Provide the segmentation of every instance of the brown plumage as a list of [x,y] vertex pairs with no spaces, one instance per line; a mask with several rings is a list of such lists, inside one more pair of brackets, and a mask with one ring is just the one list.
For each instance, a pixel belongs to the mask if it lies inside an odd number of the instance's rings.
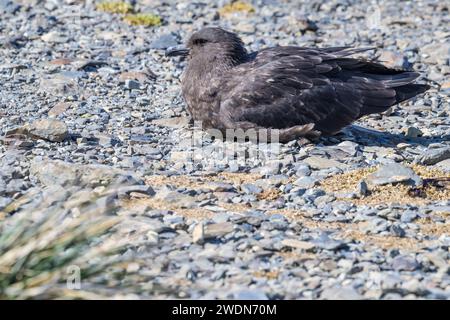
[[345,47],[325,48],[309,48],[289,46],[270,48],[248,54],[237,35],[219,28],[204,28],[191,36],[185,49],[176,48],[168,49],[167,55],[188,55],[188,64],[182,79],[182,92],[189,111],[194,120],[202,122],[204,128],[229,129],[280,129],[280,141],[287,141],[303,136],[332,135],[364,115],[383,112],[393,105],[410,98],[427,90],[429,86],[411,83],[420,75],[415,72],[391,69],[377,63],[349,56],[369,49],[354,49]]

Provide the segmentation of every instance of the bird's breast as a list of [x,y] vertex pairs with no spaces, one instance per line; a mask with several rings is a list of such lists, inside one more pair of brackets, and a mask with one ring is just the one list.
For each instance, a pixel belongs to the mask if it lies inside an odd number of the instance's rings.
[[194,121],[201,121],[204,128],[212,128],[217,127],[217,117],[220,106],[220,101],[217,95],[218,90],[212,86],[212,84],[205,81],[191,81],[185,76],[182,82],[182,91],[184,99],[187,105],[187,108]]

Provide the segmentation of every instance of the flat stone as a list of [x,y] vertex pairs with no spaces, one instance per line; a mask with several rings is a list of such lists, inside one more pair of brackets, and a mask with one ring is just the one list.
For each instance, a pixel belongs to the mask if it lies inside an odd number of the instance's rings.
[[39,89],[39,91],[43,93],[50,94],[58,96],[65,96],[74,95],[79,93],[80,88],[78,84],[78,77],[75,77],[75,74],[60,73],[58,74],[52,75],[41,79]]
[[320,297],[321,299],[330,300],[358,300],[364,298],[352,287],[334,287],[332,288],[327,288],[323,290]]
[[450,159],[450,147],[445,147],[441,148],[433,149],[428,149],[420,155],[415,158],[414,161],[416,163],[426,165],[433,165],[445,160]]
[[68,38],[64,35],[56,31],[52,31],[50,32],[45,34],[41,36],[41,39],[46,42],[51,43],[66,43],[68,40]]
[[229,222],[220,222],[222,223],[217,223],[205,225],[204,223],[197,224],[193,231],[192,236],[192,242],[201,244],[206,240],[220,238],[233,231],[234,229],[234,224]]
[[98,68],[106,65],[108,64],[104,61],[97,60],[83,59],[76,59],[71,63],[74,68],[78,70],[88,70],[88,68]]
[[62,114],[68,110],[70,108],[71,104],[70,102],[59,102],[49,110],[48,115],[51,117],[56,117]]
[[419,265],[416,259],[410,256],[399,255],[394,258],[393,259],[391,263],[393,269],[397,271],[412,271],[416,270],[419,266]]
[[68,137],[68,129],[65,123],[61,121],[52,119],[40,119],[42,120],[37,120],[32,123],[28,126],[27,125],[27,130],[28,134],[34,138],[44,139],[53,142],[60,142],[64,140]]
[[213,192],[234,192],[235,190],[234,186],[232,184],[224,182],[220,182],[212,181],[214,182],[209,182],[204,185],[203,187],[212,191]]
[[54,59],[48,62],[48,65],[58,66],[62,66],[71,64],[74,60],[69,58],[56,58],[58,59]]
[[338,168],[342,169],[346,167],[346,165],[338,161],[317,156],[312,156],[303,160],[303,162],[307,163],[312,169],[316,169],[316,170],[332,168]]
[[131,71],[127,72],[122,72],[119,76],[119,81],[120,83],[124,83],[128,80],[132,80],[137,81],[143,83],[149,79],[149,75],[147,73],[139,71]]
[[446,159],[446,160],[441,161],[435,164],[437,165],[435,165],[438,169],[448,172],[450,172],[450,159]]
[[400,221],[405,223],[409,223],[413,221],[418,218],[419,218],[419,216],[417,212],[412,210],[407,210],[409,211],[405,211],[401,216]]
[[307,189],[312,188],[317,185],[318,181],[318,179],[308,176],[307,176],[297,179],[293,184],[296,186],[300,188]]
[[281,241],[281,244],[284,246],[293,248],[298,249],[304,250],[306,251],[314,249],[316,246],[314,243],[310,242],[293,239],[285,239]]
[[381,167],[375,172],[369,175],[365,180],[369,187],[400,183],[404,184],[417,186],[421,185],[422,181],[420,177],[411,169],[404,166],[396,163],[391,163],[393,164],[388,164]]
[[105,165],[85,165],[70,163],[59,160],[36,160],[32,162],[30,169],[30,174],[35,175],[43,185],[50,186],[54,185],[65,186],[70,186],[74,185],[79,186],[89,186],[94,187],[121,183],[125,185],[128,184],[141,184],[141,180],[133,173],[131,173]]
[[194,208],[198,207],[198,203],[196,203],[196,198],[187,194],[185,194],[175,191],[158,191],[155,197],[162,200],[171,206],[179,208]]
[[215,238],[219,238],[233,231],[234,229],[234,224],[229,222],[223,222],[221,223],[209,224],[205,226],[204,231],[204,235],[205,239]]
[[190,122],[190,118],[186,117],[174,117],[172,118],[164,118],[152,120],[152,124],[159,126],[173,128],[179,128],[186,127]]
[[242,191],[243,191],[247,194],[258,194],[262,192],[263,190],[262,188],[253,184],[247,183],[245,184],[243,184],[240,186]]
[[351,156],[354,156],[358,150],[359,148],[359,144],[356,143],[351,141],[344,141],[340,143],[335,147],[347,153]]

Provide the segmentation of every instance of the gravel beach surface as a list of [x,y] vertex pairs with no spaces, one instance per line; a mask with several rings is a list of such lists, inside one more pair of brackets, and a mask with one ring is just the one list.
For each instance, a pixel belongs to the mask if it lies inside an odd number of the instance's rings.
[[[118,283],[109,296],[128,295],[141,298],[248,299],[450,299],[450,33],[449,4],[444,1],[304,1],[260,0],[231,4],[226,1],[179,1],[139,0],[126,7],[127,13],[110,13],[93,1],[61,0],[0,0],[0,221],[7,223],[8,219],[44,199],[52,206],[82,198],[114,185],[115,195],[94,205],[107,206],[111,200],[117,207],[115,214],[125,218],[118,231],[129,244],[123,255],[136,257],[126,270],[123,282]],[[419,82],[431,84],[431,90],[382,114],[365,117],[337,135],[314,142],[298,141],[266,147],[249,142],[223,142],[215,140],[191,124],[181,96],[180,79],[186,61],[164,57],[165,48],[183,43],[191,33],[207,25],[216,25],[238,33],[250,51],[277,45],[375,47],[363,56],[381,61],[391,67],[417,70],[421,75]],[[131,24],[128,14],[151,14],[159,18],[151,26]],[[127,280],[140,285],[128,289]],[[195,144],[196,134],[204,144]]]

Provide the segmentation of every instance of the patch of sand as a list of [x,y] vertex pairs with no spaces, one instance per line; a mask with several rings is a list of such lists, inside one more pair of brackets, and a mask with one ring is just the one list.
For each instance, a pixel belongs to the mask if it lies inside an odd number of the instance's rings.
[[[351,202],[357,205],[370,205],[394,203],[403,204],[426,204],[432,201],[440,201],[450,199],[450,187],[439,188],[435,186],[429,185],[423,188],[423,193],[425,197],[412,196],[409,192],[411,188],[408,186],[398,184],[394,185],[376,186],[368,196],[358,199],[339,198],[338,200]],[[320,185],[326,192],[351,192],[355,191],[358,183],[369,175],[377,170],[377,167],[371,167],[352,171],[330,177],[321,181]],[[424,166],[412,165],[411,167],[422,179],[439,178],[449,178],[449,174],[436,169],[432,169]]]
[[216,182],[223,182],[230,183],[236,186],[246,183],[252,183],[262,177],[260,174],[244,173],[231,173],[223,172],[216,175],[204,176],[189,176],[185,175],[171,176],[154,175],[145,177],[145,182],[149,185],[153,186],[172,185],[176,187],[183,187],[195,189],[197,188],[199,189],[205,187],[205,183]]

